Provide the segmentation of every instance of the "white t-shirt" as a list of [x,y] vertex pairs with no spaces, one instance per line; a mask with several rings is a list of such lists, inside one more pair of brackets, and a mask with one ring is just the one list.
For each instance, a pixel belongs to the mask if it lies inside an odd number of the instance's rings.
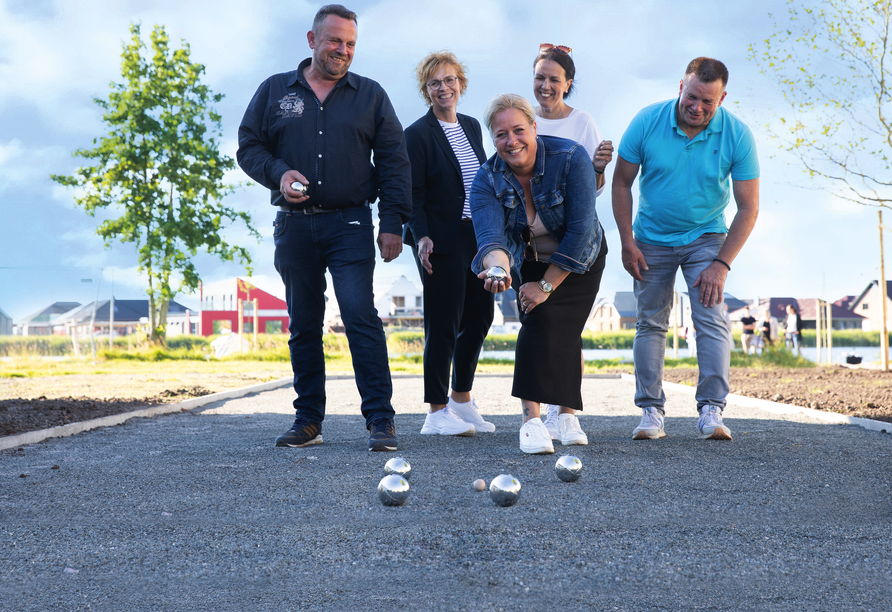
[[[537,133],[544,135],[559,137],[575,141],[582,145],[591,159],[594,160],[597,148],[602,140],[601,134],[591,115],[584,111],[574,108],[566,118],[554,120],[536,116]],[[606,186],[606,180],[604,185],[597,191],[597,195],[601,195]]]

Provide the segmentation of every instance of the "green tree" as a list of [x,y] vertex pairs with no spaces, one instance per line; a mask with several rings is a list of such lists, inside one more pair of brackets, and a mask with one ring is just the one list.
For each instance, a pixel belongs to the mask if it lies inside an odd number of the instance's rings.
[[798,0],[788,0],[787,12],[780,20],[775,17],[773,34],[761,43],[750,46],[750,58],[782,90],[786,110],[773,112],[767,127],[769,134],[781,141],[781,148],[795,155],[811,177],[821,177],[820,186],[840,198],[863,205],[892,208],[892,176],[889,171],[892,152],[892,67],[890,31],[892,0],[825,0],[809,3]]
[[94,162],[78,169],[70,176],[51,176],[58,183],[79,189],[75,202],[91,216],[109,207],[122,211],[120,216],[102,221],[97,230],[108,248],[114,239],[137,245],[139,269],[148,276],[151,341],[164,344],[168,304],[179,292],[196,290],[200,278],[190,258],[201,249],[226,261],[238,260],[251,272],[251,257],[245,248],[227,243],[220,233],[226,224],[241,219],[255,238],[260,239],[249,214],[223,205],[220,201],[237,187],[223,182],[224,173],[234,167],[234,160],[220,153],[221,117],[211,106],[224,98],[199,82],[205,66],[191,61],[189,45],[183,40],[180,49],[171,51],[164,27],[156,26],[151,34],[151,56],[141,39],[139,25],[131,24],[131,40],[123,46],[121,72],[124,83],[112,83],[108,100],[93,98],[102,109],[108,133],[94,140],[94,148],[76,150],[73,155]]

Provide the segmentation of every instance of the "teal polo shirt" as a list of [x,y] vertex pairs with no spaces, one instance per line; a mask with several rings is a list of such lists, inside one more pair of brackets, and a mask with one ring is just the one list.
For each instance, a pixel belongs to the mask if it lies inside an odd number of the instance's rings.
[[727,233],[724,211],[730,200],[731,180],[744,181],[758,178],[760,174],[754,136],[749,128],[733,114],[720,107],[705,129],[692,140],[678,127],[675,110],[679,99],[649,105],[637,114],[623,135],[617,154],[627,161],[640,166],[638,210],[633,225],[636,238],[648,244],[673,247],[688,245],[705,233]]

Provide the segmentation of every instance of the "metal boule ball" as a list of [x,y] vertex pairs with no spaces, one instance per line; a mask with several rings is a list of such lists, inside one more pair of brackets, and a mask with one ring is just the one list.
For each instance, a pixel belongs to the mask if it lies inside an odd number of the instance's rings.
[[489,487],[491,500],[498,505],[505,507],[512,506],[518,502],[521,489],[521,483],[511,475],[507,474],[502,474],[493,479]]
[[395,474],[403,477],[407,479],[410,477],[411,470],[411,466],[407,460],[401,457],[395,457],[387,461],[384,467],[385,474]]
[[508,277],[508,273],[505,269],[501,267],[496,266],[488,269],[486,273],[486,278],[495,281],[506,281]]
[[378,494],[381,501],[385,506],[399,506],[404,504],[409,496],[410,489],[408,481],[404,478],[395,474],[391,474],[381,479],[378,486]]
[[299,182],[292,182],[290,186],[293,191],[303,194],[306,194],[307,186]]
[[565,482],[574,482],[578,480],[582,473],[582,463],[576,456],[562,456],[557,461],[555,465],[555,470],[559,479]]

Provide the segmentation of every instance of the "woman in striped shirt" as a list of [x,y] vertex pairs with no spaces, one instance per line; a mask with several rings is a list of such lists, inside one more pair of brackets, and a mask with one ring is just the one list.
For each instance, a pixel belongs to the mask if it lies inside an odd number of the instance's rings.
[[[404,242],[412,248],[423,286],[425,343],[424,354],[424,401],[430,405],[421,434],[472,435],[476,432],[494,432],[495,426],[482,418],[471,393],[478,357],[493,318],[493,298],[469,269],[478,248],[468,201],[471,185],[478,169],[486,159],[480,125],[474,118],[457,113],[457,105],[467,86],[465,68],[451,52],[442,51],[426,56],[416,67],[419,91],[430,108],[428,112],[404,131],[412,170],[413,211],[404,231]],[[451,393],[447,398],[451,370]]]

